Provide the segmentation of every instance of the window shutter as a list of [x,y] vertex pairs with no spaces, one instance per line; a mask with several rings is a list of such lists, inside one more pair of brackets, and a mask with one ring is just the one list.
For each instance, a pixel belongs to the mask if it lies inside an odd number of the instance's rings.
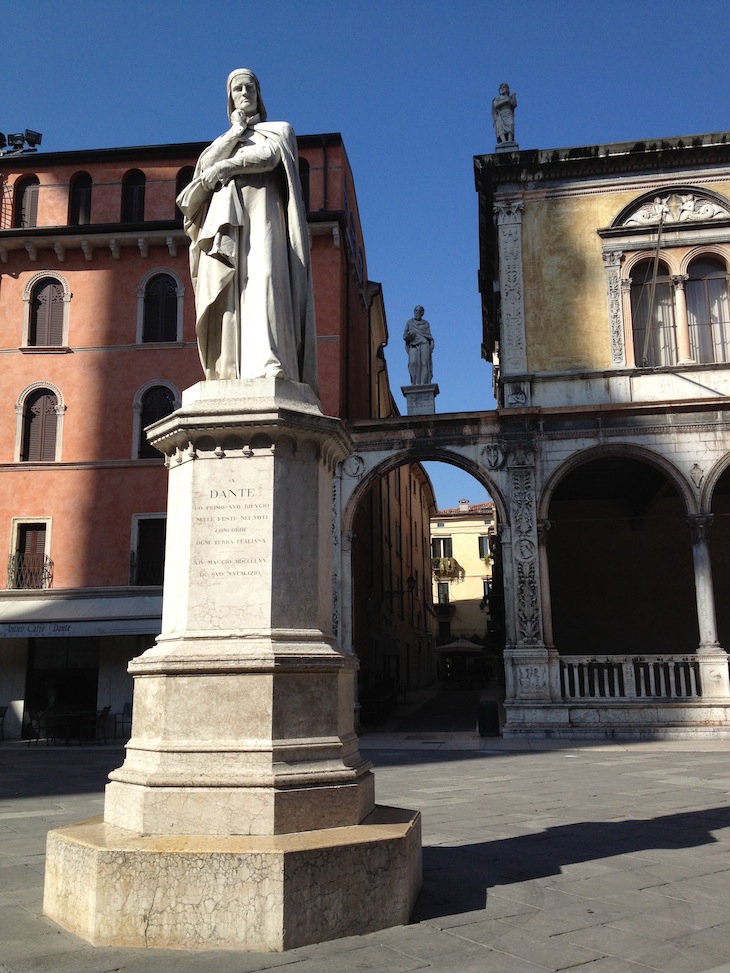
[[57,414],[56,410],[57,400],[55,395],[49,391],[42,389],[30,396],[26,405],[24,420],[24,427],[22,460],[30,462],[51,462],[56,460]]
[[37,223],[37,212],[39,187],[37,183],[29,185],[25,188],[23,196],[22,215],[22,226],[27,228],[36,227]]
[[31,317],[29,335],[29,345],[34,346],[61,346],[63,342],[63,320],[64,314],[63,287],[56,281],[48,279],[40,282],[35,289],[31,304]]
[[18,541],[18,553],[27,555],[40,554],[45,554],[46,524],[23,524],[19,526]]

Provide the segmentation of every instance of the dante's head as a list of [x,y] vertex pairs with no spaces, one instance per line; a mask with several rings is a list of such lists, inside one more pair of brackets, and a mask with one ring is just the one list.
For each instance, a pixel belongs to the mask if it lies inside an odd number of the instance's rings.
[[419,320],[421,319],[424,313],[424,308],[418,304],[414,309],[414,317]]
[[233,112],[239,106],[235,103],[246,96],[245,88],[248,88],[251,102],[255,93],[256,104],[252,112],[246,114],[253,114],[257,111],[262,121],[267,117],[266,110],[261,95],[259,80],[254,73],[248,69],[240,68],[231,72],[227,79],[228,113],[229,121]]
[[502,83],[499,87],[499,93],[503,95],[508,95],[510,90],[508,84],[504,83]]

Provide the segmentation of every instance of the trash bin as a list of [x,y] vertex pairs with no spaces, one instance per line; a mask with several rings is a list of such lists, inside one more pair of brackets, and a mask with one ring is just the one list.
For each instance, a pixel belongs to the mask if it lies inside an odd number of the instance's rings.
[[499,705],[497,701],[493,700],[480,700],[478,704],[478,731],[480,736],[500,736],[499,715]]

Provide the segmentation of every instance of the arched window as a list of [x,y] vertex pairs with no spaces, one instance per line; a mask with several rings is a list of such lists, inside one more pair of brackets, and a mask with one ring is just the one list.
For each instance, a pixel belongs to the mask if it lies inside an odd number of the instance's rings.
[[730,303],[728,299],[728,271],[723,262],[715,257],[704,256],[693,261],[689,267],[688,278],[685,286],[691,355],[694,360],[700,363],[725,362],[730,361]]
[[[183,190],[189,185],[193,178],[194,170],[193,166],[188,166],[179,170],[176,179],[176,187],[175,191],[176,199]],[[183,219],[182,213],[176,205],[175,210],[175,218],[179,225],[182,225]]]
[[140,170],[132,170],[124,176],[122,184],[122,198],[121,223],[140,223],[144,221],[144,211],[146,178]]
[[15,190],[15,202],[13,222],[13,226],[17,228],[29,228],[37,226],[37,214],[39,187],[39,179],[35,176],[30,176],[18,181]]
[[38,388],[27,397],[23,411],[22,445],[20,459],[27,462],[48,462],[55,461],[58,423],[58,398],[49,388]]
[[149,279],[144,290],[144,302],[142,342],[160,342],[177,340],[178,305],[177,296],[177,287],[175,279],[169,274],[158,274]]
[[69,211],[69,225],[81,226],[91,224],[91,210],[92,178],[87,172],[80,172],[72,180],[70,188]]
[[302,191],[302,195],[306,211],[310,212],[310,165],[307,160],[300,158],[298,164],[299,174]]
[[64,290],[62,285],[58,280],[51,278],[43,278],[34,285],[31,295],[28,340],[28,346],[62,346],[64,335]]
[[677,364],[677,347],[672,286],[667,267],[661,260],[656,265],[656,277],[654,260],[646,260],[637,264],[631,271],[631,304],[635,362],[638,367],[656,367]]
[[154,458],[161,459],[161,453],[148,442],[143,429],[173,412],[176,406],[176,396],[171,387],[160,385],[150,387],[143,393],[139,407],[138,447],[137,454],[138,458]]

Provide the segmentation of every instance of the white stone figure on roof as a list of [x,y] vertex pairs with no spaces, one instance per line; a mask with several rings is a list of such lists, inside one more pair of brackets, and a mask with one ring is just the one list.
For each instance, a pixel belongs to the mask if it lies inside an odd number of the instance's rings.
[[317,392],[316,340],[308,230],[298,171],[298,152],[295,134],[289,123],[268,121],[258,79],[251,70],[235,69],[227,79],[229,129],[205,149],[198,160],[193,179],[176,201],[183,214],[185,230],[190,239],[190,265],[196,304],[196,336],[206,379],[283,378],[308,384]]
[[499,87],[499,94],[493,99],[491,108],[493,124],[498,143],[513,142],[515,129],[514,114],[517,104],[516,94],[510,92],[508,84],[502,83]]

